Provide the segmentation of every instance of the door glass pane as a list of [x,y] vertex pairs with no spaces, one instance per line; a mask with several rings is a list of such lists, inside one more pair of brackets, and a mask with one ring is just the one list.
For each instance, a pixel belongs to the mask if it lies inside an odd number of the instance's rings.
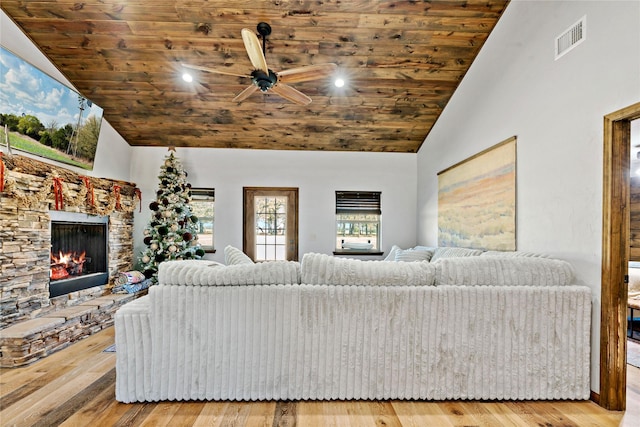
[[288,198],[280,196],[254,196],[255,216],[255,245],[256,261],[277,260],[286,260],[286,232],[287,204]]

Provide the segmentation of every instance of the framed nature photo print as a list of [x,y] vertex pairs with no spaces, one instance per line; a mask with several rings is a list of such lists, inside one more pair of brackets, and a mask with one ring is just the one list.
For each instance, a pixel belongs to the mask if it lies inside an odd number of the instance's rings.
[[8,150],[8,144],[13,153],[25,152],[88,170],[92,170],[102,121],[103,110],[80,94],[64,85],[5,48],[0,46],[0,146]]

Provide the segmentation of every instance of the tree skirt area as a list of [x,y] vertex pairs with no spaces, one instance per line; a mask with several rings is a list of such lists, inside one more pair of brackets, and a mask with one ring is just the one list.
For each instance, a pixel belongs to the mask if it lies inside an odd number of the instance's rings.
[[636,341],[628,339],[627,342],[627,363],[633,366],[640,368],[640,343]]

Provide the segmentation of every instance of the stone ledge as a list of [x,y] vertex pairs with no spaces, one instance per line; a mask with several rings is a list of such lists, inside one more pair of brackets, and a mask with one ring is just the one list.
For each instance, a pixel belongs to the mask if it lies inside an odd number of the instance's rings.
[[18,323],[1,330],[0,331],[0,340],[15,338],[21,338],[40,333],[47,330],[53,329],[65,322],[65,317],[47,317],[45,318],[37,318]]
[[76,306],[62,308],[39,317],[15,324],[0,330],[0,367],[7,368],[24,366],[64,348],[76,341],[84,338],[112,325],[115,312],[125,304],[147,294],[147,289],[131,294],[115,294],[103,296],[86,301]]

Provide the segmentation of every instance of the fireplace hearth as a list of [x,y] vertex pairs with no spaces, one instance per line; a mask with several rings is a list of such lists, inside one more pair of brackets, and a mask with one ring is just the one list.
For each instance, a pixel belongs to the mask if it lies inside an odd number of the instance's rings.
[[51,247],[49,281],[49,290],[51,298],[77,291],[106,284],[108,280],[108,217],[61,211],[51,211]]

